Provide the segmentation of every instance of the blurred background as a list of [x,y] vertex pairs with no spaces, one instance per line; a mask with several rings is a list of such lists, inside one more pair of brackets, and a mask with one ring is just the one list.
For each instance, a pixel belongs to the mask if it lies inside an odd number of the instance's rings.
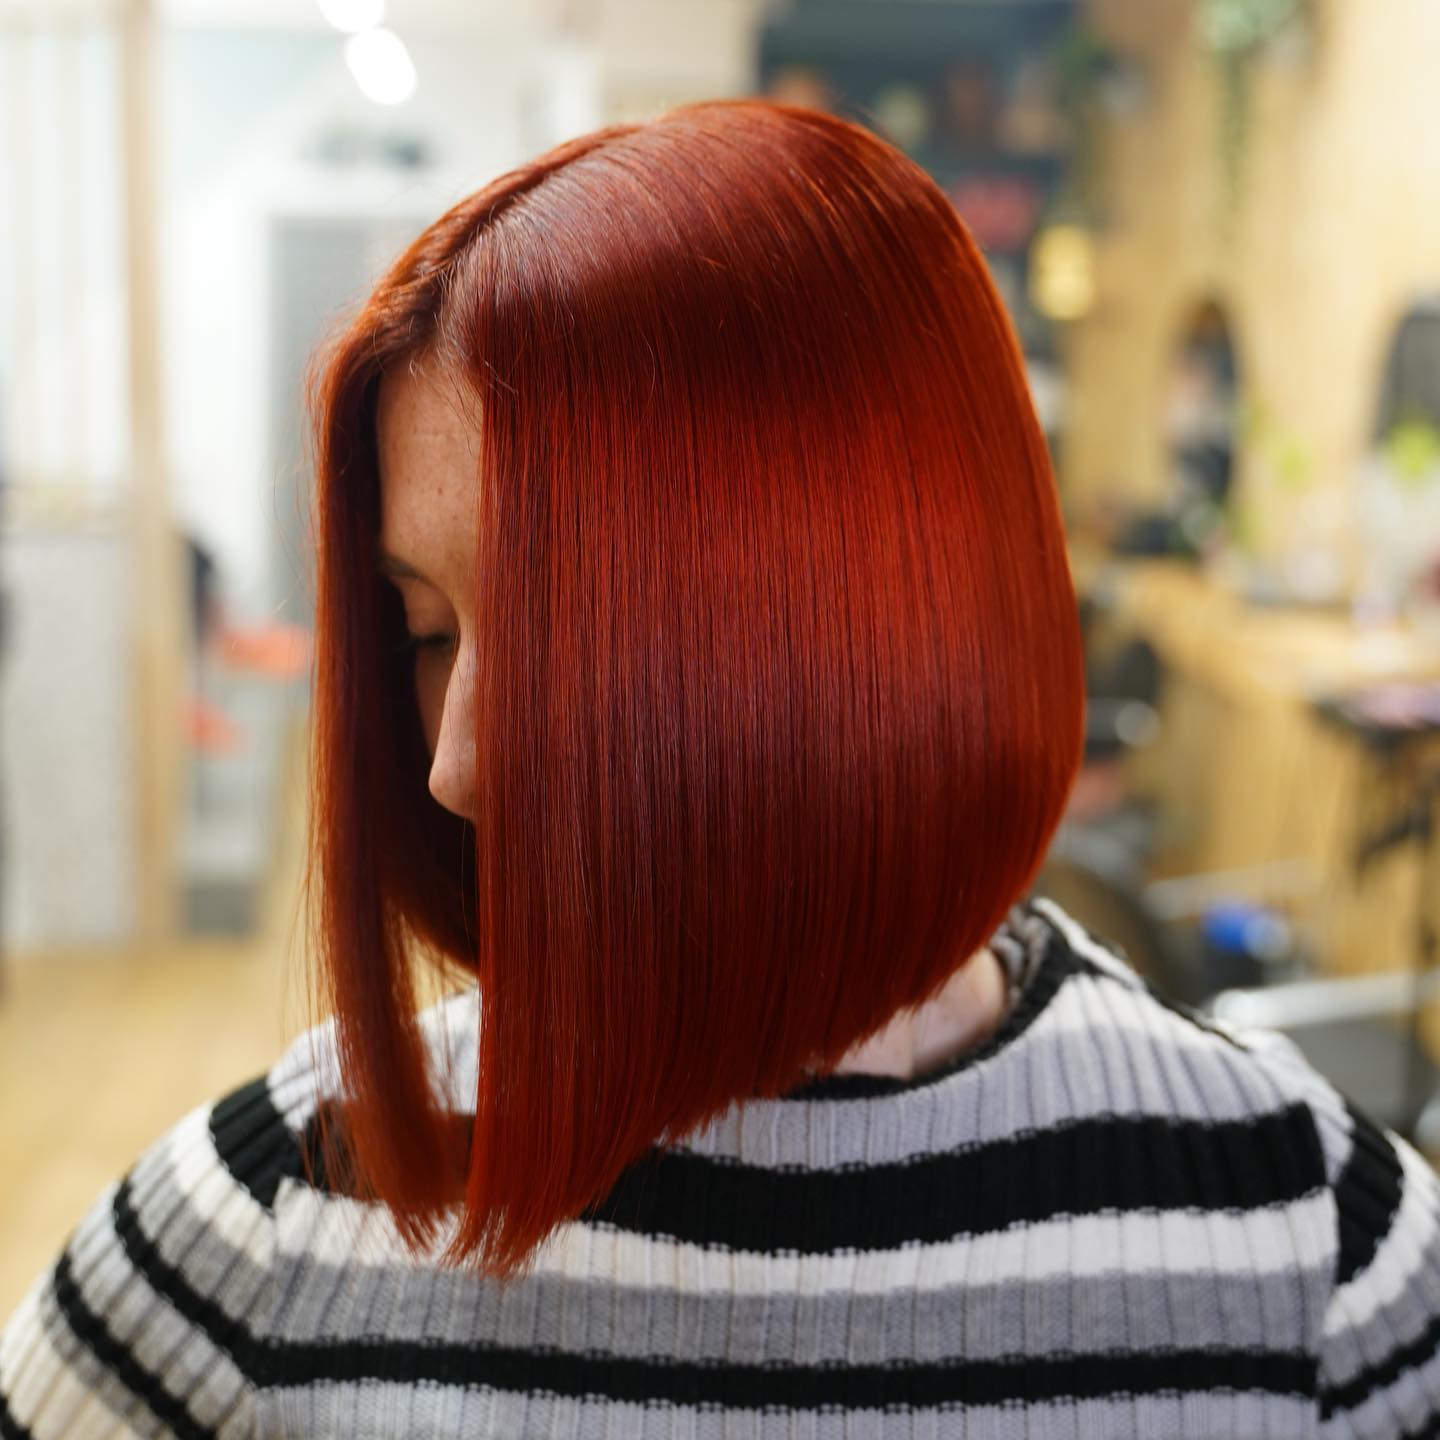
[[312,349],[417,232],[462,194],[568,136],[692,99],[759,93],[830,109],[871,126],[911,153],[944,187],[982,247],[1020,333],[1066,516],[1089,661],[1086,765],[1038,886],[1119,945],[1163,993],[1222,1018],[1283,1028],[1353,1099],[1440,1156],[1440,1023],[1433,992],[1440,879],[1440,9],[1432,0],[107,0],[0,0],[0,1175],[0,1316],[9,1311],[96,1193],[184,1111],[261,1070],[305,1022],[298,919],[310,602],[301,372]]

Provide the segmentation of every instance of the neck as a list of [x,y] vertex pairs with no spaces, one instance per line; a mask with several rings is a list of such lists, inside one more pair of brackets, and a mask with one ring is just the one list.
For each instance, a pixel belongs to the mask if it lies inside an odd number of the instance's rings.
[[1009,1009],[1009,981],[999,960],[988,947],[977,952],[955,972],[939,992],[915,1010],[900,1010],[882,1031],[847,1053],[830,1073],[874,1074],[911,1080],[939,1068],[986,1042],[1003,1021]]

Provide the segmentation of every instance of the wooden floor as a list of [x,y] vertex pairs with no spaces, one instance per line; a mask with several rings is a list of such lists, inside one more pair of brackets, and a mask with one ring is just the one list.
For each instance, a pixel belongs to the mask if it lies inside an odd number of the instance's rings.
[[108,1183],[118,1178],[145,1147],[192,1108],[263,1071],[308,1021],[298,900],[304,817],[301,746],[293,747],[286,795],[294,798],[284,821],[259,933],[251,940],[190,942],[165,953],[90,952],[8,957],[0,988],[0,1322],[8,1317],[33,1279],[57,1253],[73,1226]]

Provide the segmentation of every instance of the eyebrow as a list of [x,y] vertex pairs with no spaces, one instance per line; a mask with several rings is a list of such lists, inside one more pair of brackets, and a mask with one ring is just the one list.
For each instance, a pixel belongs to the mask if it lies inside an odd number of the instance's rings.
[[396,578],[420,580],[429,583],[428,578],[408,563],[384,550],[379,550],[377,554],[377,566],[381,574]]

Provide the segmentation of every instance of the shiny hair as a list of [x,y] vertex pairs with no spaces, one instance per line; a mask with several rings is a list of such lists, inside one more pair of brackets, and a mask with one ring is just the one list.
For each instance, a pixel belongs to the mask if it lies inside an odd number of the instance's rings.
[[[1015,335],[980,252],[944,193],[912,160],[858,124],[800,107],[746,98],[695,103],[568,141],[461,200],[413,241],[311,367],[317,569],[309,889],[315,898],[318,990],[334,1013],[354,1174],[415,1248],[432,1241],[444,1211],[459,1222],[443,1258],[511,1279],[555,1227],[605,1197],[628,1165],[747,1097],[780,1095],[934,993],[989,939],[1038,871],[1080,765],[1084,703],[1079,625],[1051,466]],[[398,602],[379,578],[376,392],[383,372],[418,358],[439,360],[477,405],[475,823],[451,815],[432,798]],[[416,950],[477,981],[480,1020],[473,1116],[448,1114],[429,1077],[414,991]]]

